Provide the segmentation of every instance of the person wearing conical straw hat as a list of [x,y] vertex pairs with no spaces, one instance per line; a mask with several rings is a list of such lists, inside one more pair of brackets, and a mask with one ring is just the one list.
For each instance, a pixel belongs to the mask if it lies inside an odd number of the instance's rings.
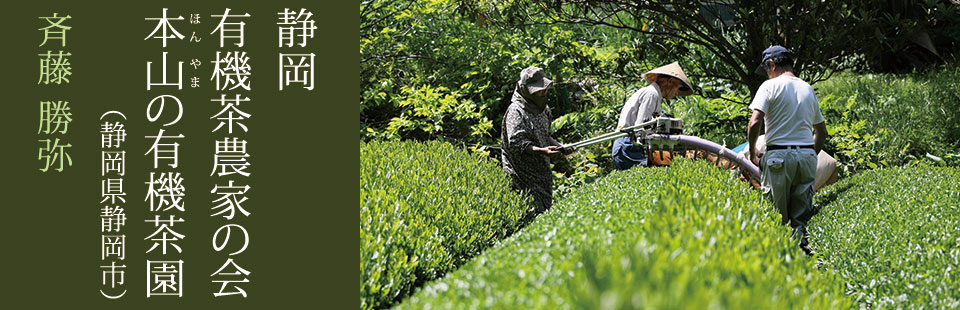
[[[669,100],[677,96],[686,96],[693,93],[693,86],[678,63],[674,62],[670,64],[657,68],[643,74],[643,78],[650,84],[635,92],[626,102],[621,112],[617,128],[618,130],[647,121],[660,114],[662,109],[661,105],[663,99]],[[625,170],[635,165],[645,166],[647,160],[641,145],[634,145],[629,137],[623,137],[614,141],[612,153],[615,168],[619,170]]]

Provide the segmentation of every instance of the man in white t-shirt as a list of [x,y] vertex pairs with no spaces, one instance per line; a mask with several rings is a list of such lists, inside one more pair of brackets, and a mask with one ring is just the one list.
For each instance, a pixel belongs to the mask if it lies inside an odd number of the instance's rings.
[[[782,217],[782,224],[790,223],[794,230],[794,236],[800,239],[800,247],[806,251],[805,223],[813,214],[812,201],[817,163],[817,155],[822,147],[827,135],[827,131],[817,98],[812,87],[795,75],[792,68],[794,59],[793,54],[782,46],[771,46],[764,51],[761,64],[757,69],[757,74],[764,73],[769,79],[761,85],[749,107],[754,111],[747,130],[750,159],[761,168],[762,189],[765,197],[772,201]],[[765,125],[766,131],[766,151],[761,157],[758,153],[756,143],[761,130]]]

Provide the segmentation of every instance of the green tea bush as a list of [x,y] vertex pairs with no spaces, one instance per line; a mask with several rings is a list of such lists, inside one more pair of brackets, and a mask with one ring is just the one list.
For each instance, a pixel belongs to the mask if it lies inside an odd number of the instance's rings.
[[789,228],[778,225],[779,214],[754,191],[728,171],[722,171],[705,163],[682,159],[667,167],[628,170],[615,172],[570,194],[521,231],[480,255],[444,278],[426,286],[399,305],[399,309],[651,309],[752,308],[756,309],[799,308],[814,309],[849,308],[850,304],[834,275],[816,270],[812,259],[804,256],[789,236]]
[[816,206],[822,210],[810,223],[811,243],[824,267],[837,272],[847,282],[846,289],[863,307],[888,309],[899,308],[943,308],[956,309],[960,304],[960,200],[960,168],[926,168],[910,167],[881,169],[865,172],[843,180],[816,194]]
[[416,286],[441,276],[519,228],[533,205],[531,201],[510,190],[510,180],[492,160],[470,154],[447,143],[385,142],[360,142],[360,273],[361,309],[384,308],[406,295]]

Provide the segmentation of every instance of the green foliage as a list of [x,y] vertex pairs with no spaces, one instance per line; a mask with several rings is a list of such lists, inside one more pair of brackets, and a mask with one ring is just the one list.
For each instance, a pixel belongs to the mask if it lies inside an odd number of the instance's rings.
[[465,309],[498,308],[547,309],[722,308],[803,308],[814,309],[849,308],[849,303],[832,274],[816,271],[813,260],[800,254],[786,227],[777,225],[779,217],[768,203],[762,202],[760,195],[730,173],[700,162],[678,160],[673,166],[615,172],[570,194],[524,229],[477,257],[446,277],[428,285],[400,305],[399,309]]
[[[613,170],[611,152],[612,141],[579,148],[577,152],[565,157],[569,167],[554,167],[555,174],[554,183],[554,197],[560,198],[580,186],[591,183]],[[555,138],[563,143],[571,143],[613,131],[617,123],[622,103],[616,104],[602,104],[584,111],[568,113],[557,118],[553,121],[552,126]]]
[[[601,144],[581,149],[571,155],[566,155],[573,158],[565,161],[572,164],[568,173],[563,173],[554,171],[553,188],[553,195],[555,200],[560,200],[567,194],[579,187],[583,185],[591,183],[603,176],[610,170],[604,168],[609,164],[609,148],[604,148],[606,144]],[[553,170],[559,170],[555,166]]]
[[[361,309],[386,308],[412,293],[414,289],[465,264],[463,268],[413,294],[400,308],[778,308],[847,308],[845,290],[867,307],[957,307],[958,182],[956,169],[883,168],[895,166],[960,166],[960,67],[953,64],[928,72],[905,74],[841,74],[815,85],[831,136],[826,147],[840,162],[842,181],[818,195],[818,206],[824,210],[812,223],[811,235],[825,269],[815,270],[811,259],[801,256],[771,207],[726,172],[682,160],[670,168],[636,169],[604,176],[610,171],[610,142],[593,145],[555,162],[555,207],[525,229],[473,259],[482,250],[517,231],[529,219],[530,200],[511,192],[509,180],[495,163],[439,142],[361,142]],[[556,86],[549,93],[556,139],[569,143],[613,130],[625,99],[645,84],[639,75],[657,66],[678,60],[696,85],[697,94],[666,102],[663,109],[684,119],[686,132],[731,147],[746,140],[749,92],[765,79],[751,74],[761,50],[771,44],[785,44],[799,54],[797,68],[803,78],[813,83],[846,66],[873,69],[887,51],[904,51],[910,32],[927,31],[941,49],[936,33],[960,39],[958,11],[941,1],[922,1],[910,15],[867,1],[733,2],[734,25],[722,25],[701,10],[702,1],[678,1],[669,6],[645,1],[614,7],[602,0],[559,6],[528,1],[361,1],[360,52],[360,140],[444,140],[482,154],[498,142],[498,127],[521,68],[532,65],[543,67]],[[590,84],[589,100],[571,100],[572,84]],[[574,23],[527,25],[566,19]],[[863,39],[850,46],[850,37]]]
[[410,138],[422,140],[440,138],[463,142],[489,141],[492,137],[492,122],[486,109],[498,100],[502,95],[491,93],[489,80],[480,72],[467,65],[484,55],[477,49],[476,42],[490,40],[489,34],[476,25],[459,20],[454,8],[444,1],[370,1],[361,4],[360,56],[361,80],[361,138],[399,139]]
[[864,1],[867,6],[852,10],[847,15],[865,30],[858,41],[861,52],[855,60],[859,69],[877,72],[901,72],[924,67],[945,60],[940,57],[957,52],[960,45],[960,12],[955,1],[931,0],[901,0],[897,1]]
[[837,157],[845,175],[865,169],[872,169],[883,166],[960,164],[956,157],[960,154],[960,82],[960,66],[953,65],[924,73],[904,74],[873,74],[859,75],[847,73],[817,85],[821,104],[830,136],[826,149]]
[[544,68],[549,78],[557,82],[549,95],[556,116],[575,109],[570,105],[565,86],[574,78],[604,75],[625,60],[621,48],[605,48],[595,42],[583,38],[605,37],[606,34],[593,34],[581,27],[535,26],[520,30],[501,28],[465,15],[457,1],[385,1],[376,0],[361,3],[360,70],[361,139],[414,139],[421,140],[442,139],[464,145],[495,144],[500,122],[522,68],[534,65]]
[[426,85],[418,88],[402,87],[400,101],[396,106],[404,111],[398,116],[391,119],[385,130],[377,131],[368,127],[367,130],[370,136],[387,139],[398,139],[402,137],[410,137],[424,139],[440,136],[471,137],[478,139],[485,137],[489,137],[493,124],[484,114],[484,106],[479,106],[467,99],[459,100],[460,92],[456,91],[451,92],[445,87],[433,87]]
[[[738,84],[754,93],[765,78],[753,74],[763,50],[773,44],[785,45],[792,49],[797,56],[796,68],[803,78],[814,83],[828,78],[831,74],[844,68],[848,57],[860,52],[861,44],[850,44],[850,37],[872,39],[863,34],[877,29],[861,25],[864,20],[882,14],[871,1],[736,1],[717,3],[689,0],[660,2],[656,1],[609,1],[553,2],[543,3],[521,0],[487,2],[463,1],[468,7],[508,24],[517,25],[541,23],[561,23],[611,27],[653,36],[662,41],[672,41],[682,46],[675,58],[696,58],[707,60],[690,62],[706,77],[724,80],[729,84]],[[862,13],[863,19],[859,15],[851,16],[853,12]]]
[[574,139],[596,135],[609,132],[615,129],[618,119],[620,110],[623,104],[624,103],[608,104],[592,108],[585,111],[580,111],[568,113],[555,118],[552,123],[552,129],[554,130],[555,136],[559,139],[565,138]]
[[735,102],[746,102],[749,98],[747,94],[733,92],[725,94],[720,98],[707,98],[695,95],[679,98],[665,108],[684,120],[684,134],[697,136],[714,142],[732,148],[746,141],[746,127],[752,113],[748,106]]
[[837,272],[847,282],[846,290],[864,306],[870,308],[956,308],[960,303],[960,295],[956,288],[960,287],[960,199],[960,171],[956,168],[888,168],[869,171],[842,180],[817,194],[815,205],[821,211],[810,223],[811,242],[824,268]]
[[487,247],[517,230],[532,211],[532,201],[511,191],[510,181],[497,164],[488,159],[469,154],[446,143],[386,142],[360,142],[360,275],[361,309],[383,308],[405,296],[416,286],[443,275]]

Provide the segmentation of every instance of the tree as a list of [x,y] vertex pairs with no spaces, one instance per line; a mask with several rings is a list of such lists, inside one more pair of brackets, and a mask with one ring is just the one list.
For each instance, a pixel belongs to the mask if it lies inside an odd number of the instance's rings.
[[[469,12],[455,0],[416,1],[412,0],[373,0],[361,2],[360,45],[360,123],[361,139],[390,139],[443,140],[463,146],[494,145],[499,137],[497,126],[509,102],[521,69],[533,65],[544,68],[556,83],[549,94],[553,103],[567,94],[564,86],[575,79],[612,72],[609,68],[614,62],[608,52],[600,55],[590,42],[582,42],[581,38],[595,35],[575,32],[587,27],[562,27],[544,26],[528,27],[521,31],[489,24],[483,21],[464,18]],[[557,117],[565,109],[554,109]]]
[[889,0],[875,3],[869,9],[870,14],[861,21],[861,26],[868,30],[860,43],[864,45],[863,59],[857,64],[858,69],[883,72],[907,72],[949,59],[960,45],[960,2],[945,0]]
[[692,77],[704,79],[717,79],[743,86],[753,94],[767,77],[754,74],[764,49],[772,45],[784,45],[796,54],[795,70],[811,84],[827,79],[834,73],[851,67],[850,57],[862,51],[856,40],[864,37],[867,30],[860,22],[873,18],[875,12],[869,9],[869,1],[851,2],[809,0],[787,1],[690,1],[574,0],[535,2],[517,0],[497,3],[479,4],[471,0],[461,2],[465,6],[470,6],[476,15],[495,22],[521,27],[542,24],[575,24],[604,26],[628,30],[684,43],[703,51],[690,50],[690,55],[675,55],[679,58],[691,57]]

